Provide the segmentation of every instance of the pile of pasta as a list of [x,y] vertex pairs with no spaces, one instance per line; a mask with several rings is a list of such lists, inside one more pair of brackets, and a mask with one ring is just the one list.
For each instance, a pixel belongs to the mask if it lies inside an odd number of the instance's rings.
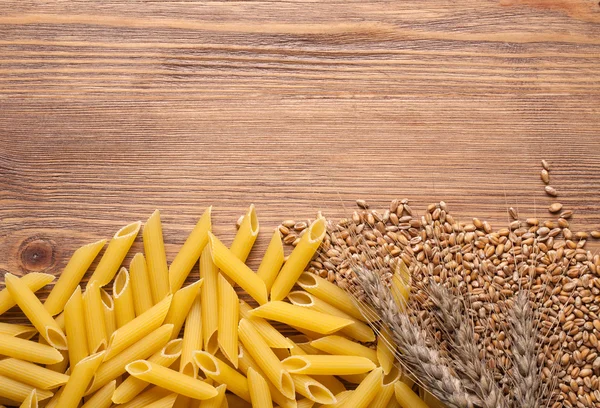
[[[255,209],[252,205],[243,219],[232,244],[227,248],[211,231],[211,207],[206,210],[171,263],[167,263],[159,211],[155,211],[145,224],[142,231],[144,252],[135,254],[127,269],[122,264],[141,228],[141,221],[125,226],[113,236],[87,282],[84,276],[107,242],[102,240],[84,246],[75,251],[44,302],[34,293],[52,282],[55,277],[41,273],[31,273],[19,277],[6,272],[4,289],[0,293],[0,314],[17,305],[32,325],[0,323],[0,403],[9,406],[58,408],[225,407],[293,408],[326,407],[387,407],[422,408],[427,406],[411,389],[412,383],[394,366],[394,355],[384,334],[378,339],[350,295],[329,281],[303,271],[321,244],[326,231],[326,221],[320,217],[312,223],[290,255],[285,259],[279,230],[275,230],[257,272],[250,269],[245,262],[258,234],[259,227]],[[286,337],[273,326],[273,321],[286,324],[303,334]],[[258,304],[255,308],[237,297],[236,284]],[[189,275],[199,263],[199,280]]]

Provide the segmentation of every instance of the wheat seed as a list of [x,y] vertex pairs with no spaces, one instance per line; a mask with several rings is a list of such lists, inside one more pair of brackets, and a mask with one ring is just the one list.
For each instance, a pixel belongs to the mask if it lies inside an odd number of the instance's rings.
[[549,184],[550,179],[549,176],[549,172],[545,169],[544,168],[541,172],[540,176],[544,184]]
[[544,170],[548,171],[550,170],[550,166],[548,162],[549,161],[543,160],[542,159],[541,163]]
[[549,185],[548,185],[546,186],[545,187],[545,192],[549,195],[553,197],[559,196],[555,188]]
[[549,210],[550,213],[556,213],[560,212],[563,206],[561,203],[554,203],[550,205],[548,210]]

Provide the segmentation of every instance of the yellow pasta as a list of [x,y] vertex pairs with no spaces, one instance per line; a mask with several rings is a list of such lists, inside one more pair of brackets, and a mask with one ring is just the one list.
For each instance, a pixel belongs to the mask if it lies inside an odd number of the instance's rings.
[[406,284],[399,273],[395,273],[392,277],[391,284],[391,292],[392,296],[398,307],[400,311],[404,311],[406,309],[409,298],[410,292],[410,286]]
[[187,277],[206,246],[208,242],[208,231],[211,231],[211,217],[212,205],[205,210],[205,211],[179,251],[169,268],[169,280],[171,293],[174,293],[181,288]]
[[172,324],[174,328],[173,329],[172,338],[177,338],[191,307],[201,288],[203,280],[199,280],[179,290],[173,294],[171,305],[164,320],[164,324]]
[[371,402],[369,406],[371,408],[387,408],[391,400],[394,399],[394,383],[390,383],[388,384],[383,384],[380,390],[375,397]]
[[221,271],[241,287],[254,299],[260,304],[267,303],[267,291],[264,282],[243,262],[239,259],[213,235],[209,231],[209,243],[211,251],[211,255],[214,263]]
[[395,398],[402,408],[428,408],[424,401],[416,394],[412,390],[408,385],[401,381],[397,381],[394,385],[395,393]]
[[129,269],[133,300],[136,316],[138,316],[151,308],[154,304],[148,276],[146,261],[142,253],[137,253],[130,262],[130,267]]
[[53,371],[30,362],[11,358],[5,358],[0,361],[0,375],[5,376],[33,387],[45,390],[50,390],[65,384],[70,376]]
[[178,394],[174,393],[173,393],[166,396],[147,405],[146,404],[146,408],[169,408],[173,407],[175,402],[178,398]]
[[230,251],[239,259],[243,262],[245,262],[255,242],[259,232],[259,224],[254,205],[251,204],[248,211],[245,215],[230,247]]
[[93,354],[80,361],[73,368],[69,379],[65,385],[61,396],[58,401],[57,406],[63,408],[77,408],[84,395],[87,387],[101,363],[105,353],[105,351],[101,351],[101,352]]
[[301,395],[320,404],[331,404],[337,401],[333,393],[322,384],[310,376],[299,374],[293,374],[292,377],[296,392]]
[[382,386],[383,370],[380,368],[376,368],[360,383],[356,389],[346,401],[344,406],[356,408],[365,408],[370,407],[370,404],[381,390]]
[[125,367],[127,364],[135,360],[147,358],[159,351],[165,346],[170,339],[173,328],[173,326],[165,324],[123,351],[109,360],[105,361],[98,369],[93,381],[88,388],[86,395],[91,394],[126,372]]
[[261,317],[266,319],[278,321],[296,327],[323,334],[330,334],[352,324],[352,320],[330,315],[280,301],[271,301],[249,312],[251,317]]
[[250,395],[250,397],[253,408],[272,408],[273,406],[270,392],[268,384],[266,380],[256,371],[251,367],[249,367],[247,375],[248,384]]
[[111,335],[106,354],[105,359],[108,360],[135,343],[162,325],[170,307],[173,298],[169,294],[166,298],[159,302],[150,309],[118,329]]
[[[1,375],[0,376],[0,396],[16,402],[21,403],[26,400],[35,388],[31,386]],[[53,393],[46,390],[37,390],[37,398],[41,401],[52,397]]]
[[62,354],[56,349],[48,345],[42,344],[35,342],[4,334],[0,334],[0,355],[41,364],[52,364],[57,363],[63,360]]
[[395,398],[392,398],[389,402],[387,408],[402,408]]
[[200,380],[190,377],[178,372],[145,360],[137,360],[127,365],[126,369],[128,373],[142,380],[179,394],[192,398],[201,400],[211,398],[217,395],[216,389],[212,386]]
[[227,359],[237,368],[238,364],[238,332],[237,327],[239,319],[239,301],[236,292],[226,279],[220,274],[218,280],[218,340],[219,348]]
[[280,232],[276,227],[269,244],[257,271],[257,275],[264,281],[267,291],[270,292],[272,285],[281,269],[284,261],[284,251]]
[[[53,275],[34,272],[32,272],[25,275],[21,278],[21,282],[29,288],[32,292],[36,292],[53,281],[55,278]],[[0,314],[2,314],[8,310],[16,305],[16,303],[12,296],[9,292],[7,288],[0,291]]]
[[106,332],[107,337],[111,336],[115,332],[117,328],[116,318],[115,313],[114,302],[112,298],[108,292],[104,288],[100,288],[100,295],[102,302]]
[[282,361],[283,367],[292,374],[325,375],[343,375],[360,374],[368,372],[376,368],[375,364],[367,358],[358,356],[330,355],[306,355],[302,356],[291,356]]
[[92,396],[88,399],[86,403],[81,406],[81,408],[107,408],[111,407],[112,403],[111,398],[115,390],[116,384],[116,380],[113,380],[99,390]]
[[118,405],[118,408],[146,408],[150,404],[155,402],[167,396],[173,394],[169,391],[163,389],[159,387],[153,387],[139,395],[131,401],[127,403]]
[[70,363],[74,366],[81,360],[89,355],[84,313],[83,299],[80,286],[78,285],[64,307],[65,325],[65,330],[69,346],[68,351]]
[[315,402],[307,398],[300,399],[302,400],[297,401],[297,408],[311,408],[314,406]]
[[169,275],[166,258],[166,254],[164,246],[163,236],[159,210],[155,210],[146,222],[143,229],[143,241],[147,264],[149,281],[154,303],[157,303],[166,297],[170,292]]
[[[58,401],[62,395],[63,389],[64,388],[60,388],[48,401],[46,405],[45,404],[45,408],[58,408]],[[39,394],[38,396],[38,401],[39,399]]]
[[222,408],[224,401],[226,402],[225,395],[227,388],[225,384],[222,384],[216,387],[217,392],[217,396],[206,400],[201,401],[199,405],[200,408]]
[[106,330],[104,308],[98,283],[94,282],[87,284],[86,290],[83,296],[84,314],[88,346],[88,351],[91,353],[95,353],[106,349],[107,343],[107,335]]
[[[203,281],[201,292],[201,300],[203,339],[204,349],[212,354],[216,353],[218,346],[218,333],[217,335],[219,317],[218,308],[218,278],[219,274],[217,268],[214,264],[210,252],[210,248],[206,245],[202,251],[199,264],[200,277]],[[206,234],[207,238],[208,241],[208,234]]]
[[176,396],[175,400],[172,406],[174,408],[190,408],[194,405],[196,405],[191,402],[198,402],[201,400],[194,400],[187,396],[175,394]]
[[350,398],[350,397],[354,391],[352,391],[346,390],[348,391],[343,391],[335,395],[336,402],[331,404],[329,404],[321,405],[320,408],[340,408],[345,407],[345,401]]
[[198,295],[192,305],[188,314],[185,324],[182,347],[180,367],[179,371],[184,374],[193,378],[197,378],[198,369],[193,359],[193,351],[201,349],[203,344],[202,333],[201,302],[200,295]]
[[53,287],[44,304],[47,311],[53,316],[63,311],[66,303],[75,289],[80,283],[84,275],[102,248],[103,248],[107,240],[103,239],[84,246],[76,250],[63,270],[59,278]]
[[244,347],[268,378],[284,396],[290,399],[294,397],[294,384],[289,373],[284,369],[283,365],[248,319],[241,318],[238,328],[240,340]]
[[246,377],[216,357],[205,351],[198,350],[194,352],[194,360],[199,368],[203,371],[205,375],[218,383],[226,385],[228,390],[235,394],[244,400],[250,403],[250,397],[248,383]]
[[101,259],[89,280],[88,287],[91,283],[96,282],[98,287],[102,287],[109,283],[117,272],[120,266],[139,232],[141,222],[137,221],[126,226],[117,231],[109,243]]
[[389,374],[394,366],[395,360],[395,355],[392,349],[394,343],[391,334],[387,328],[383,327],[380,331],[377,340],[377,345],[376,352],[378,361],[383,370],[384,374]]
[[356,305],[351,295],[349,294],[343,289],[323,278],[309,272],[303,272],[296,283],[305,290],[318,298],[327,302],[336,308],[356,319],[363,321],[368,321],[366,319]]
[[65,334],[31,289],[17,277],[9,273],[5,273],[5,283],[8,290],[14,300],[43,338],[52,346],[60,350],[67,350],[67,340]]
[[326,222],[324,218],[320,217],[310,225],[308,229],[292,252],[274,281],[271,290],[271,301],[279,301],[284,299],[290,291],[310,261],[320,245],[326,233]]
[[353,321],[353,323],[341,329],[340,333],[357,340],[361,342],[373,342],[376,338],[372,329],[366,324],[341,311],[328,303],[309,293],[304,291],[294,291],[289,293],[288,298],[292,304],[313,310]]
[[360,356],[368,358],[376,364],[378,364],[377,355],[376,351],[360,344],[339,336],[333,335],[314,340],[310,344],[316,348],[327,353],[337,355],[356,356]]
[[289,349],[294,347],[293,343],[291,342],[268,322],[262,318],[250,316],[250,311],[253,310],[252,307],[242,300],[240,300],[240,316],[250,320],[266,342],[272,348],[285,348]]
[[30,393],[20,406],[20,408],[38,408],[38,402],[37,393],[36,389],[32,389]]
[[113,297],[115,312],[116,324],[118,329],[136,317],[134,304],[132,286],[129,273],[126,268],[122,267],[116,277],[113,284]]
[[33,337],[37,332],[34,327],[23,325],[0,322],[0,334],[5,334],[11,336],[17,337],[23,339],[29,339]]

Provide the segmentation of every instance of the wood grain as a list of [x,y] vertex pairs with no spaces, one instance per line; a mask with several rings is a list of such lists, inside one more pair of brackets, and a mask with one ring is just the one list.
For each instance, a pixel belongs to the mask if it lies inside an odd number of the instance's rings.
[[382,0],[320,1],[190,1],[174,2],[113,0],[101,2],[77,1],[6,1],[0,16],[0,271],[21,274],[36,270],[58,274],[75,248],[102,237],[108,238],[123,224],[147,218],[155,208],[161,209],[169,262],[206,206],[213,204],[215,231],[227,244],[233,238],[235,221],[250,203],[256,204],[263,231],[249,262],[255,268],[274,227],[285,218],[306,219],[318,210],[335,219],[351,212],[355,198],[366,198],[375,206],[384,206],[393,198],[408,197],[419,211],[432,201],[444,199],[457,217],[489,219],[496,228],[507,224],[506,207],[517,206],[522,216],[551,217],[546,208],[553,200],[545,195],[539,176],[541,158],[552,163],[551,179],[565,208],[574,210],[573,230],[600,229],[600,5],[589,0],[391,1]]

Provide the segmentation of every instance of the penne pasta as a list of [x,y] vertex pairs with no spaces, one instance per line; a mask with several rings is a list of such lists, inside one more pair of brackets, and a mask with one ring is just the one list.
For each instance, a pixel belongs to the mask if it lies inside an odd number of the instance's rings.
[[218,324],[219,320],[218,305],[218,277],[219,275],[217,267],[213,263],[209,247],[205,246],[200,257],[200,277],[203,281],[201,292],[201,300],[203,339],[204,349],[212,354],[216,353],[218,346]]
[[213,235],[209,231],[209,244],[213,261],[218,268],[226,275],[241,287],[254,299],[260,304],[267,303],[267,291],[264,282],[243,262],[239,259]]
[[86,331],[86,335],[88,343],[88,351],[91,353],[95,353],[106,349],[107,343],[107,336],[106,329],[104,308],[101,296],[100,289],[97,282],[92,282],[87,284],[85,293],[83,295],[84,314]]
[[163,324],[172,324],[174,328],[173,327],[172,339],[177,338],[192,305],[197,296],[200,291],[203,281],[199,280],[179,290],[173,294],[171,305],[164,320]]
[[255,209],[254,204],[251,204],[248,211],[244,216],[239,228],[230,247],[230,251],[239,259],[243,262],[245,262],[255,242],[259,232],[259,224]]
[[[25,275],[21,278],[21,282],[29,288],[32,292],[36,292],[53,281],[56,278],[52,275],[43,273],[32,272]],[[16,301],[15,301],[7,288],[0,291],[0,315],[16,305]]]
[[296,327],[323,334],[330,334],[352,324],[352,320],[330,315],[280,301],[271,301],[249,312],[251,317],[259,317],[284,323]]
[[175,403],[178,398],[178,394],[174,393],[172,393],[168,395],[147,405],[146,404],[146,408],[169,408],[173,407]]
[[394,394],[394,383],[382,384],[380,391],[379,391],[374,398],[371,402],[369,406],[371,408],[387,408],[387,407],[392,399],[395,399]]
[[149,281],[152,294],[153,302],[157,303],[162,300],[170,293],[169,274],[167,264],[163,238],[162,227],[159,210],[155,210],[146,222],[143,231],[143,241],[147,264]]
[[324,218],[320,217],[309,226],[309,227],[301,238],[299,242],[292,252],[274,281],[270,292],[272,301],[281,301],[286,297],[306,267],[319,247],[326,233],[326,222]]
[[103,239],[81,247],[74,252],[58,279],[44,303],[46,310],[53,316],[62,312],[68,300],[75,289],[80,283],[84,275],[102,248],[103,248],[107,240]]
[[151,332],[160,327],[163,323],[170,307],[173,298],[169,294],[166,298],[159,302],[150,309],[115,331],[110,337],[105,360],[108,360],[146,336]]
[[199,369],[203,371],[205,375],[218,383],[226,385],[227,389],[244,400],[250,403],[250,397],[248,383],[246,377],[216,357],[205,351],[198,350],[194,352],[194,360]]
[[320,408],[340,408],[345,407],[345,403],[347,399],[349,399],[352,394],[355,391],[351,391],[350,390],[346,391],[343,391],[335,395],[336,401],[335,403],[322,405],[321,404]]
[[252,406],[254,408],[272,408],[273,406],[270,392],[268,384],[261,374],[260,374],[251,367],[248,370],[247,376],[248,384]]
[[416,394],[412,390],[408,385],[401,381],[397,381],[394,385],[395,395],[396,400],[402,408],[428,408],[424,401]]
[[138,360],[126,365],[127,372],[137,378],[165,389],[191,398],[203,400],[217,396],[217,392],[214,387],[200,380],[190,377],[178,372],[145,360]]
[[378,364],[377,355],[376,351],[360,344],[347,339],[343,337],[333,335],[314,340],[310,344],[317,349],[330,354],[352,356],[361,356],[369,359],[376,364]]
[[387,408],[402,408],[395,398],[392,398],[389,402]]
[[104,288],[100,288],[100,295],[102,303],[106,333],[107,337],[111,336],[115,332],[117,328],[115,312],[114,306],[114,302],[112,298],[108,292]]
[[246,350],[265,374],[265,375],[276,387],[282,394],[288,398],[294,398],[294,384],[290,375],[284,368],[282,364],[259,333],[248,319],[241,318],[238,328],[240,340]]
[[4,334],[0,334],[0,355],[41,364],[54,364],[63,360],[63,355],[56,349],[48,345],[42,344],[35,342]]
[[356,408],[366,408],[371,406],[370,404],[381,390],[382,386],[383,371],[381,368],[377,368],[370,372],[367,376],[358,386],[345,402],[345,406]]
[[64,307],[65,325],[65,330],[69,346],[68,351],[70,363],[74,366],[81,360],[89,355],[87,336],[85,325],[83,299],[80,286],[78,285]]
[[[45,408],[58,408],[58,401],[62,395],[63,389],[64,388],[60,388],[48,401],[46,405],[45,404]],[[39,394],[38,396],[38,401],[39,399]]]
[[236,395],[234,394],[226,393],[226,401],[224,402],[224,406],[228,407],[237,408],[251,408],[251,404],[250,403],[245,401]]
[[143,338],[138,340],[137,343],[124,350],[109,360],[102,363],[98,369],[93,381],[86,391],[86,395],[93,393],[126,372],[125,367],[130,362],[141,359],[147,358],[159,351],[165,346],[170,339],[173,328],[172,325],[165,324]]
[[376,352],[378,361],[383,370],[384,374],[389,374],[394,366],[395,360],[395,354],[392,348],[394,343],[391,334],[387,328],[383,327],[380,331],[377,340],[377,345]]
[[219,348],[227,359],[237,368],[238,364],[238,333],[239,311],[239,299],[234,289],[222,275],[219,275],[217,284],[218,290],[218,340]]
[[84,395],[87,387],[94,376],[96,371],[102,362],[105,351],[101,351],[85,358],[75,365],[58,401],[57,406],[61,408],[74,408],[78,407],[80,402]]
[[[132,376],[128,376],[117,388],[112,396],[112,401],[116,404],[121,404],[126,403],[132,400],[145,390],[149,385],[148,383]],[[181,356],[182,348],[182,339],[176,339],[168,342],[163,349],[152,355],[147,361],[166,367],[170,366]]]
[[322,384],[310,376],[299,374],[293,374],[291,376],[293,380],[296,392],[305,397],[320,404],[331,404],[336,402],[336,399],[333,393]]
[[181,358],[179,371],[184,374],[197,379],[198,369],[193,359],[193,351],[202,349],[202,323],[201,302],[200,295],[198,295],[192,305],[188,314],[185,324],[181,353]]
[[116,380],[114,380],[109,383],[100,389],[89,398],[86,403],[81,406],[81,408],[107,408],[111,407],[112,403],[111,398],[115,390],[116,384]]
[[[35,388],[31,386],[1,375],[0,376],[0,396],[16,402],[20,404],[28,398],[31,393]],[[41,401],[52,397],[53,393],[46,390],[37,390],[37,399]]]
[[311,408],[314,406],[315,402],[307,398],[300,399],[302,400],[297,401],[297,408]]
[[284,251],[280,231],[276,228],[273,234],[270,242],[264,255],[257,271],[257,275],[264,281],[267,291],[270,292],[272,286],[284,262]]
[[127,403],[118,406],[118,408],[146,408],[150,404],[155,402],[167,396],[173,394],[169,391],[155,386],[146,391],[139,395],[131,401]]
[[212,230],[211,221],[211,217],[212,205],[205,210],[205,211],[179,251],[169,268],[169,280],[171,293],[174,293],[181,288],[194,265],[198,260],[205,247],[208,242],[208,231]]
[[373,342],[376,338],[372,329],[366,324],[337,309],[326,302],[307,292],[303,291],[294,291],[289,293],[288,298],[292,304],[320,312],[350,320],[352,320],[353,323],[341,329],[340,333],[357,340],[361,342]]
[[67,340],[63,331],[30,288],[17,277],[9,273],[5,273],[5,280],[6,287],[14,300],[43,338],[52,346],[60,350],[67,350]]
[[201,401],[199,400],[194,400],[189,397],[183,395],[179,395],[175,394],[176,396],[174,403],[172,406],[174,408],[189,408],[196,404],[195,403]]
[[410,288],[409,284],[406,284],[398,272],[392,275],[390,292],[400,311],[405,311],[407,307],[408,302],[410,293]]
[[134,308],[137,317],[152,307],[154,304],[148,276],[146,261],[142,253],[137,253],[130,262],[129,273],[130,271],[130,278]]
[[253,310],[252,307],[242,300],[240,300],[240,316],[250,320],[266,342],[272,348],[285,348],[289,349],[294,347],[293,343],[291,342],[269,323],[265,319],[257,317],[252,317],[249,312]]
[[4,376],[39,389],[46,390],[50,390],[65,384],[68,380],[70,376],[53,371],[30,362],[11,358],[6,358],[0,361],[0,375]]
[[20,408],[38,408],[38,404],[37,391],[36,389],[32,389],[30,393],[20,406]]
[[225,384],[222,384],[216,387],[217,392],[217,396],[206,400],[201,401],[199,405],[200,408],[222,408],[224,401],[226,402],[225,395],[227,388]]
[[24,325],[0,322],[0,334],[3,334],[16,337],[27,340],[31,338],[36,334],[37,334],[37,330],[33,327]]
[[141,222],[137,221],[126,226],[117,231],[109,243],[103,255],[88,282],[88,286],[92,283],[96,282],[98,287],[105,286],[113,279],[130,248],[138,234],[141,226]]
[[129,273],[125,267],[121,268],[116,277],[113,284],[113,296],[116,324],[118,329],[136,317],[135,309],[133,299],[133,292]]
[[330,355],[306,355],[302,356],[291,356],[282,361],[283,367],[292,374],[323,375],[345,375],[360,374],[368,372],[376,368],[375,364],[367,358],[358,356]]

